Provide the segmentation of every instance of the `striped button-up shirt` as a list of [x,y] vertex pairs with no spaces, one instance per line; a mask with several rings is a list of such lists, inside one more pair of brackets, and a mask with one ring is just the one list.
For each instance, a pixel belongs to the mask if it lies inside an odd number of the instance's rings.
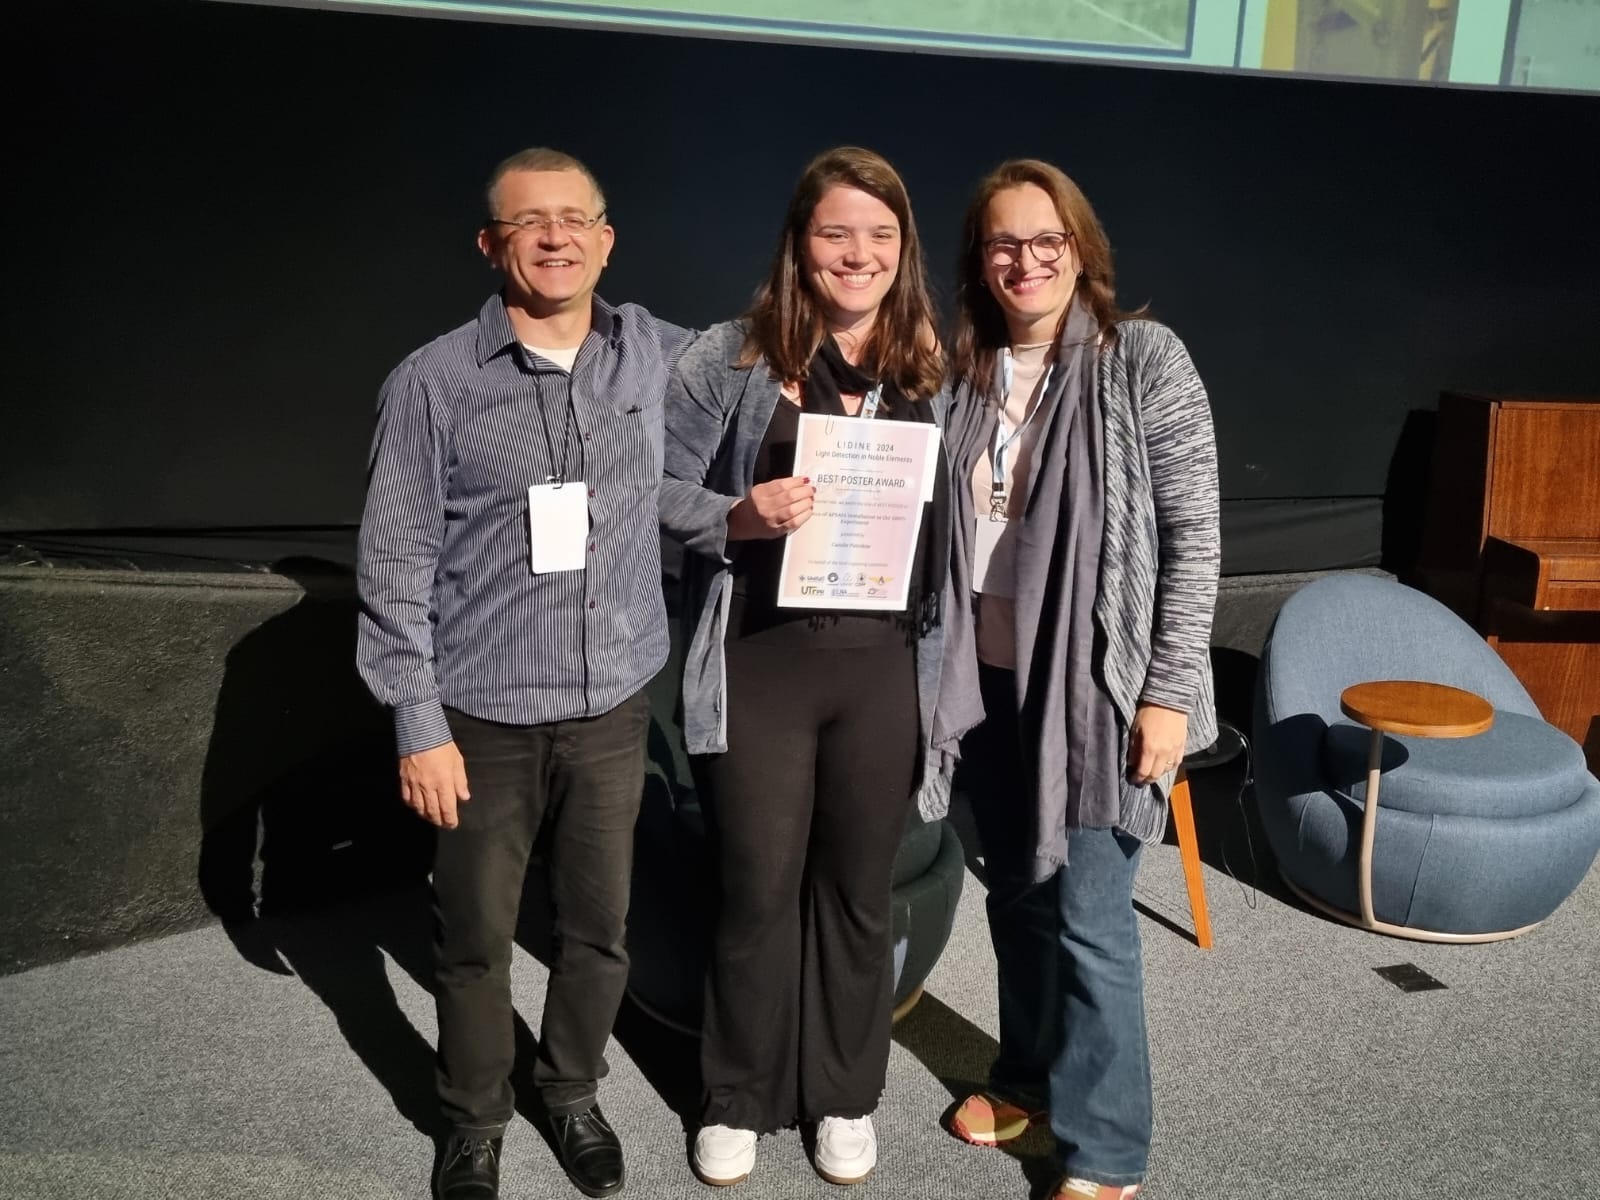
[[[533,725],[605,713],[638,690],[666,661],[668,642],[661,585],[657,506],[663,454],[662,398],[669,369],[690,335],[631,304],[614,308],[595,298],[591,327],[569,374],[519,344],[500,296],[494,295],[474,320],[416,351],[395,369],[382,388],[359,545],[360,625],[357,668],[376,698],[394,709],[399,753],[412,753],[450,741],[444,706],[506,724]],[[534,574],[529,561],[528,487],[560,475],[586,488],[589,519],[585,569]]]

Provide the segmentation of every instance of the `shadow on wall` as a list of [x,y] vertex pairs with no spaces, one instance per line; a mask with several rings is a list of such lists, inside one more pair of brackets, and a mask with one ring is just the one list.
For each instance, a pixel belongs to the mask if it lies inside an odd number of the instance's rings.
[[[219,918],[240,955],[262,970],[297,978],[329,1008],[349,1045],[392,1097],[397,1111],[421,1133],[441,1134],[431,1046],[398,1001],[388,961],[432,993],[431,917],[427,884],[435,833],[402,804],[397,793],[392,725],[387,710],[373,701],[355,670],[357,600],[350,568],[318,558],[292,558],[273,563],[273,571],[299,583],[305,594],[293,608],[267,620],[239,640],[228,653],[202,774],[198,882],[206,907]],[[698,1111],[697,1044],[655,1024],[625,1002],[614,1032],[626,1051],[686,1121]],[[548,876],[538,848],[525,883],[518,943],[547,966],[551,960]],[[668,731],[651,722],[646,806],[670,807],[675,755]],[[515,1018],[516,1067],[512,1076],[519,1110],[532,1119],[539,1109],[530,1073],[538,1052],[538,1038],[519,1014]]]
[[1413,409],[1407,413],[1388,467],[1382,504],[1381,562],[1383,568],[1405,582],[1412,582],[1421,554],[1437,418],[1436,410]]
[[238,642],[228,654],[202,775],[198,880],[205,903],[233,935],[257,916],[279,916],[425,880],[431,859],[432,831],[401,804],[397,792],[393,739],[388,713],[371,699],[355,670],[356,618],[353,577],[348,568],[316,558],[293,558],[274,563],[274,570],[300,583],[305,594],[293,608],[264,622]]
[[328,560],[297,557],[276,562],[272,569],[301,585],[305,594],[294,607],[258,625],[228,652],[202,774],[198,884],[203,898],[245,960],[275,974],[294,975],[326,1005],[353,1051],[389,1092],[400,1115],[425,1135],[440,1134],[431,1045],[401,1009],[388,971],[390,959],[425,990],[431,991],[430,916],[426,884],[434,833],[398,799],[391,719],[370,697],[355,670],[356,606],[352,571]]

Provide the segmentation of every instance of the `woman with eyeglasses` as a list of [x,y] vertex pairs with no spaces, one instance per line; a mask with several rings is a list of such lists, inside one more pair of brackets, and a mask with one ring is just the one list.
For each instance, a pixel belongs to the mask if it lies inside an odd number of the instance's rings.
[[1185,751],[1209,745],[1216,735],[1208,647],[1220,560],[1215,445],[1207,395],[1182,343],[1169,329],[1117,306],[1109,242],[1088,201],[1063,171],[1040,160],[1013,160],[981,181],[963,225],[947,439],[954,474],[952,584],[936,734],[963,733],[956,787],[969,797],[984,856],[989,924],[998,966],[1000,1046],[987,1089],[964,1099],[950,1118],[955,1135],[982,1146],[1008,1142],[1048,1115],[1063,1164],[1056,1200],[1126,1200],[1141,1190],[1151,1134],[1151,1093],[1140,945],[1131,892],[1141,848],[1164,834],[1167,795]]
[[863,422],[935,422],[947,398],[921,249],[903,182],[875,152],[846,146],[824,153],[807,166],[792,196],[770,272],[745,317],[707,330],[683,357],[667,392],[662,527],[684,542],[685,733],[717,868],[720,899],[705,994],[701,1057],[705,1094],[692,1167],[710,1185],[736,1184],[753,1170],[758,1136],[799,1122],[816,1125],[814,1167],[834,1184],[860,1183],[876,1165],[875,1109],[886,1078],[892,1005],[891,874],[923,763],[941,658],[940,600],[947,574],[950,486],[942,453],[934,498],[925,506],[907,606],[899,613],[781,607],[776,603],[785,538],[811,517],[816,487],[793,470],[801,414],[823,414]]

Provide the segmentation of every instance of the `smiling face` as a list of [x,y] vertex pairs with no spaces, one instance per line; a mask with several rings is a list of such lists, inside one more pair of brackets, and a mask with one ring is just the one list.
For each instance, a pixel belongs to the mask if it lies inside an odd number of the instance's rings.
[[[1068,236],[1062,255],[1053,262],[1040,262],[1030,240],[1041,234],[1064,234],[1068,232],[1048,192],[1032,183],[997,191],[986,206],[982,229],[983,281],[1003,311],[1013,345],[1052,340],[1071,301],[1081,265],[1075,239]],[[992,248],[995,238],[1021,244],[1014,255]]]
[[870,331],[880,307],[898,275],[902,249],[902,230],[898,219],[888,205],[869,193],[850,186],[837,185],[828,189],[815,206],[802,241],[802,269],[824,318],[832,331],[856,331],[858,339]]
[[[478,234],[479,249],[505,275],[507,303],[538,317],[587,306],[614,244],[614,230],[602,220],[586,230],[569,231],[546,222],[520,229],[491,222]],[[491,211],[494,219],[505,221],[560,217],[593,218],[601,214],[601,202],[587,176],[576,170],[508,171],[495,186]]]

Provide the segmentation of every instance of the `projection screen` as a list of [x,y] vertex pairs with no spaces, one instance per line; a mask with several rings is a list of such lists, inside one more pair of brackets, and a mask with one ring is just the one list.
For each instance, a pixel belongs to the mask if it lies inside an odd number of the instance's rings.
[[648,0],[589,0],[584,4],[547,0],[228,0],[235,3],[267,2],[303,7],[509,21],[920,51],[1036,58],[1075,58],[1199,69],[1266,72],[1424,84],[1600,92],[1600,0]]

